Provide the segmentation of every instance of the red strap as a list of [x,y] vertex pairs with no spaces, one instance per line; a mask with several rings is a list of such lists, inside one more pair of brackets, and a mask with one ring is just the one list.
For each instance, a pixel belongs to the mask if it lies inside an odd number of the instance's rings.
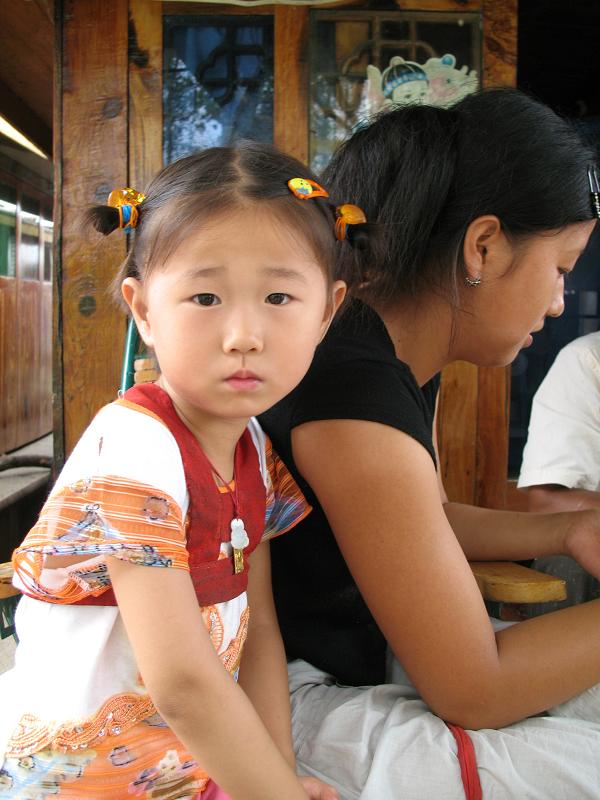
[[456,741],[458,750],[457,753],[466,800],[482,800],[482,791],[477,768],[475,752],[472,741],[466,731],[458,726],[449,723],[445,723],[453,735]]

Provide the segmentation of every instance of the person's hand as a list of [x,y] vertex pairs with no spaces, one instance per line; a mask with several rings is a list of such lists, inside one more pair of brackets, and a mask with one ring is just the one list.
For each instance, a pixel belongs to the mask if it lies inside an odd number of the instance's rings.
[[299,776],[299,780],[301,783],[310,800],[339,800],[339,794],[333,787],[316,778],[307,776]]
[[589,573],[600,581],[600,511],[593,509],[565,513],[565,517],[568,517],[564,540],[565,544],[564,550],[565,554],[573,558]]

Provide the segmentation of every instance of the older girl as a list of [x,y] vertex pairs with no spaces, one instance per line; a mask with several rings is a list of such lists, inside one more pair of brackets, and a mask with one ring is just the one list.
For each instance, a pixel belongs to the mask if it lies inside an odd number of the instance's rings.
[[[315,509],[293,536],[273,547],[276,600],[288,653],[298,660],[291,667],[293,719],[298,758],[305,768],[337,785],[344,800],[460,800],[478,796],[480,782],[484,798],[600,798],[600,703],[593,686],[600,682],[600,600],[494,631],[467,560],[524,559],[548,553],[569,554],[600,577],[600,514],[593,512],[540,515],[496,511],[448,502],[438,477],[433,420],[439,370],[457,358],[485,366],[509,364],[549,317],[562,313],[564,285],[595,224],[597,209],[587,179],[595,158],[568,125],[547,108],[510,89],[472,95],[448,111],[424,106],[396,108],[355,134],[337,153],[326,174],[331,187],[365,210],[369,223],[356,226],[339,254],[339,275],[351,283],[354,300],[348,312],[334,325],[301,386],[263,418],[263,424]],[[555,708],[590,688],[566,706]]]

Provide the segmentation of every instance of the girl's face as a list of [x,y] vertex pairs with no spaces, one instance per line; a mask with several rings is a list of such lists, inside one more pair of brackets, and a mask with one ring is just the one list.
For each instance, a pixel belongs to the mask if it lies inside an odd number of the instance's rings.
[[479,365],[498,366],[512,363],[519,350],[532,344],[532,334],[542,329],[547,316],[559,316],[564,311],[564,281],[584,249],[595,224],[591,221],[570,225],[559,231],[533,236],[516,245],[511,244],[501,231],[481,243],[480,254],[482,259],[481,268],[474,271],[481,276],[481,285],[465,288],[463,293],[465,313],[460,315],[459,334],[462,357]]
[[130,277],[124,282],[123,293],[134,314],[141,336],[155,351],[161,372],[160,383],[186,417],[198,425],[210,418],[242,421],[269,408],[294,388],[309,368],[315,349],[344,296],[346,287],[340,280],[330,287],[309,246],[295,229],[288,229],[267,210],[255,206],[217,217],[191,233],[161,267],[156,267],[143,285]]

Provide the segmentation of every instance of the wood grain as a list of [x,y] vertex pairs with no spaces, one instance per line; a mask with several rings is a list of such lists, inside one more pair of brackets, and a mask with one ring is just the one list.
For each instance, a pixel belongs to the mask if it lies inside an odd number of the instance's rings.
[[565,580],[510,562],[471,562],[470,566],[484,599],[495,602],[518,603],[539,603],[564,600],[567,596]]
[[483,77],[485,86],[516,86],[517,57],[517,0],[483,0]]
[[308,162],[308,65],[307,58],[309,10],[305,7],[278,6],[275,11],[274,52],[275,70],[274,93],[274,143],[283,150],[292,155],[304,163]]
[[63,0],[62,35],[62,73],[61,77],[62,111],[59,131],[62,154],[62,181],[59,189],[62,215],[61,277],[63,363],[63,394],[65,453],[70,451],[97,410],[115,397],[119,379],[120,356],[124,338],[123,317],[109,296],[107,289],[125,253],[125,237],[117,233],[106,239],[80,229],[83,209],[92,203],[104,203],[111,188],[125,185],[127,181],[127,4],[123,2],[106,3],[101,0]]
[[153,0],[129,0],[129,27],[130,31],[129,52],[129,184],[142,192],[162,166],[162,53],[163,45],[161,4]]
[[476,447],[477,441],[477,396],[478,390],[477,367],[465,362],[454,362],[443,369],[439,399],[438,422],[438,440],[440,460],[439,469],[449,500],[453,502],[473,503],[475,499],[475,490],[477,459]]

